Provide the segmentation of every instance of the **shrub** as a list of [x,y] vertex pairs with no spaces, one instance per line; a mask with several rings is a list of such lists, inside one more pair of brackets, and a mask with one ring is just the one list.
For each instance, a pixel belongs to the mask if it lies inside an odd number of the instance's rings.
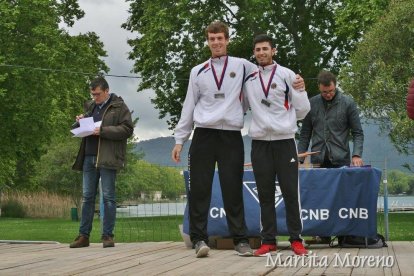
[[12,199],[9,200],[2,204],[1,211],[1,216],[4,217],[23,218],[26,216],[26,212],[24,207],[23,204],[16,200]]
[[25,211],[25,216],[32,218],[70,218],[70,211],[74,204],[69,196],[64,196],[49,192],[45,191],[38,192],[16,191],[3,193],[1,200],[1,202],[16,201],[20,203]]

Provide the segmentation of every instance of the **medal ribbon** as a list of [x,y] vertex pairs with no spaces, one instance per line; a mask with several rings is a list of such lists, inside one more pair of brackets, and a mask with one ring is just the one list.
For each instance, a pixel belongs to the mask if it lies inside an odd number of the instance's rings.
[[286,90],[284,91],[285,95],[285,98],[284,105],[287,110],[289,110],[288,93],[289,95],[289,87],[285,79]]
[[222,73],[220,79],[221,80],[218,80],[216,72],[212,60],[211,62],[211,66],[213,74],[219,92],[222,85],[225,74],[226,68],[227,70],[228,56],[226,56],[226,57],[223,68]]
[[259,70],[259,76],[263,92],[264,92],[266,99],[268,96],[268,95],[272,80],[274,76],[276,70],[277,64],[273,67],[273,68],[269,79],[267,87],[265,87],[262,76],[261,77],[261,73]]

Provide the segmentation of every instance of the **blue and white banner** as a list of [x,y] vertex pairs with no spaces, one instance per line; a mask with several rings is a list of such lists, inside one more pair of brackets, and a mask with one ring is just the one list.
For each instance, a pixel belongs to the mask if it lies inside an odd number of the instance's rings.
[[[301,169],[299,174],[300,180],[301,212],[303,224],[303,230],[302,235],[312,236],[313,235],[324,236],[351,235],[373,237],[377,234],[377,222],[376,218],[377,202],[381,173],[379,169],[367,167],[358,168],[352,167],[346,167],[335,169]],[[243,190],[246,222],[249,236],[260,236],[260,208],[254,176],[251,170],[244,171]],[[213,181],[212,196],[208,219],[208,236],[229,236],[218,175],[216,170]],[[284,201],[276,180],[275,201],[278,235],[288,235]],[[186,206],[183,225],[185,233],[189,234],[188,206]],[[188,172],[184,172],[186,187],[188,194]]]

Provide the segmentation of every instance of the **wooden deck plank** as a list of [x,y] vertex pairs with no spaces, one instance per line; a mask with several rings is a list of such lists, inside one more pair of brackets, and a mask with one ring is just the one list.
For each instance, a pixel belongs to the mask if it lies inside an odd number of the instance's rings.
[[398,265],[399,271],[401,275],[413,275],[414,273],[414,259],[412,253],[414,250],[414,246],[413,242],[406,242],[397,241],[393,242],[393,247],[396,258],[396,262]]
[[7,243],[3,243],[1,249],[3,250],[0,250],[0,254],[1,254],[7,250],[14,248],[18,248],[29,247],[32,245],[30,244],[17,244]]
[[[262,264],[264,269],[263,273],[260,274],[263,275],[283,275],[286,273],[292,273],[291,269],[288,267],[284,267],[285,262],[287,258],[291,258],[289,257],[294,255],[293,254],[289,245],[282,245],[278,244],[278,248],[277,252],[273,252],[270,257],[263,257],[263,259]],[[276,264],[274,267],[272,262],[276,262]],[[272,259],[267,259],[270,258]]]
[[[245,275],[266,275],[277,269],[279,274],[284,270],[289,271],[284,268],[276,268],[272,266],[267,266],[269,261],[270,265],[271,262],[266,255],[265,257],[258,257],[248,258],[247,266],[237,264],[233,264],[233,265],[225,269],[225,271],[230,273],[233,275],[239,275],[239,273],[243,273]],[[289,242],[278,242],[278,250],[272,253],[271,257],[273,261],[278,255],[281,256],[282,262],[286,256],[293,254],[291,250]],[[236,271],[239,270],[239,272]]]
[[[400,275],[397,266],[395,265],[391,267],[383,267],[383,275],[385,276]],[[390,247],[385,247],[381,248],[382,254],[384,256],[393,256],[393,257],[395,261],[395,257],[392,246]],[[396,267],[397,269],[395,269]]]
[[[65,264],[58,267],[50,266],[50,272],[59,274],[61,273],[76,274],[80,274],[84,272],[93,273],[95,269],[99,269],[103,267],[108,269],[122,265],[125,263],[128,264],[140,259],[141,256],[151,255],[159,251],[166,251],[170,250],[175,251],[180,245],[170,242],[164,242],[160,243],[148,243],[133,244],[136,246],[127,248],[122,245],[115,246],[114,248],[107,248],[103,249],[101,246],[98,248],[94,247],[95,254],[82,257],[82,262],[79,262],[79,259],[75,258],[71,258],[70,260],[65,260]],[[70,249],[71,251],[80,249]]]
[[[399,269],[398,267],[398,263],[395,261],[395,264],[390,268],[385,268],[384,271],[384,275],[391,276],[396,275],[400,275]],[[394,256],[394,260],[397,260],[396,259],[393,243],[389,242],[387,242],[388,246],[389,247],[383,248],[386,249],[386,253],[383,254],[387,254],[387,256]]]
[[[0,256],[0,271],[3,270],[3,271],[9,267],[14,267],[17,271],[17,267],[31,265],[36,264],[36,262],[43,262],[50,259],[50,255],[53,255],[53,250],[56,250],[57,253],[62,251],[62,248],[64,248],[64,245],[58,244],[21,244],[21,246],[15,247],[11,247],[7,250],[3,249],[1,250],[2,254]],[[16,262],[16,254],[19,254],[18,262]],[[43,254],[41,253],[43,250]]]
[[[332,257],[334,254],[339,252],[339,248],[335,247],[332,248],[327,245],[322,245],[324,246],[313,246],[307,249],[312,251],[311,254],[318,262],[318,264],[323,261],[321,259],[325,257],[323,256],[327,256],[328,260],[328,264],[332,262],[333,258]],[[323,266],[315,265],[316,261],[310,261],[311,263],[307,265],[309,266],[301,267],[299,270],[295,275],[324,275],[325,272],[327,268]]]
[[[155,273],[151,271],[155,269],[156,273],[165,269],[169,267],[174,267],[178,264],[176,262],[182,259],[187,259],[188,263],[188,255],[191,253],[180,245],[176,245],[176,247],[172,248],[165,248],[161,250],[155,251],[150,251],[144,254],[137,255],[132,258],[125,259],[120,262],[118,262],[116,266],[111,265],[110,267],[106,266],[95,268],[92,270],[88,270],[99,275],[104,275],[106,274],[115,275],[118,273],[122,274],[131,271],[142,271],[146,275],[152,275]],[[83,273],[78,273],[81,275]]]
[[[59,250],[68,246],[64,244],[24,244],[25,252],[38,252],[43,250],[45,251],[56,250],[54,249]],[[22,246],[17,246],[11,247],[7,249],[3,248],[0,251],[0,256],[3,257],[3,255],[1,254],[8,253],[17,252],[21,252],[21,251],[23,247],[23,243]]]
[[[265,266],[265,258],[255,257],[242,257],[238,256],[233,253],[228,253],[221,258],[223,259],[212,262],[210,266],[206,268],[201,269],[201,271],[207,275],[262,275],[268,270]],[[191,271],[191,267],[188,267],[186,271],[181,275],[188,275]],[[174,276],[174,273],[169,274]]]
[[[324,247],[318,248],[311,248],[316,256],[329,256],[330,262],[327,267],[313,267],[311,263],[306,262],[292,267],[266,267],[266,257],[238,257],[233,250],[218,250],[212,249],[208,258],[196,258],[193,249],[189,249],[181,242],[146,242],[142,243],[117,244],[114,248],[102,248],[102,244],[93,244],[89,247],[78,249],[70,249],[68,244],[17,244],[1,246],[0,263],[0,275],[143,275],[147,276],[154,275],[298,275],[350,275],[354,276],[365,275],[410,275],[414,275],[414,242],[389,242],[389,248],[371,249],[344,249]],[[350,258],[368,256],[392,256],[396,259],[394,266],[389,268],[379,267],[334,267],[333,258],[336,253],[343,258],[348,254]],[[292,258],[293,254],[288,246],[279,246],[282,263]]]
[[209,275],[213,275],[215,271],[219,271],[224,274],[229,275],[240,274],[247,271],[247,270],[255,272],[262,272],[265,270],[265,266],[264,259],[261,263],[256,257],[245,257],[237,255],[236,251],[230,250],[223,250],[226,254],[221,256],[221,262],[214,261],[206,265],[208,266],[202,269]]
[[[292,250],[291,252],[290,243],[288,242],[278,242],[277,248],[277,252],[272,252],[271,257],[273,259],[268,261],[268,257],[262,257],[264,261],[260,262],[264,269],[262,273],[259,274],[262,275],[281,275],[286,272],[289,271],[289,268],[281,267],[277,267],[272,266],[272,260],[275,261],[274,260],[279,257],[278,256],[279,254],[282,264],[285,260],[287,255],[291,255]],[[270,265],[271,266],[267,266],[268,262],[269,261]],[[277,272],[277,274],[273,274]]]
[[[263,273],[269,269],[267,268],[266,267],[266,257],[245,257],[241,259],[240,258],[239,256],[235,255],[231,257],[231,262],[230,262],[220,270],[228,275],[235,275],[244,274],[246,275],[259,272]],[[212,267],[212,270],[214,270],[214,267]]]
[[352,259],[353,257],[358,256],[359,252],[360,249],[356,248],[340,248],[336,256],[334,253],[333,261],[331,262],[329,267],[325,270],[326,275],[352,275],[352,272],[353,268],[351,267],[345,267],[339,262],[343,261],[342,262],[348,258]]
[[384,266],[376,265],[376,258],[379,262],[381,257],[388,257],[386,248],[368,249],[364,248],[359,250],[358,256],[361,263],[361,265],[357,265],[352,271],[353,274],[359,275],[376,276],[380,276],[385,275],[384,270]]
[[[86,250],[94,247],[92,246],[89,248],[74,249],[70,249],[66,246],[58,251],[50,250],[51,251],[28,252],[24,251],[20,254],[18,260],[16,257],[16,252],[12,251],[8,259],[16,263],[20,262],[21,265],[20,268],[16,268],[13,270],[17,272],[22,271],[34,271],[38,268],[41,270],[46,269],[50,266],[51,267],[64,266],[65,264],[78,263],[80,259],[96,258],[99,253],[93,250]],[[39,265],[34,262],[27,263],[27,260],[31,260],[34,259],[39,259]],[[48,260],[50,261],[44,264],[43,260]],[[75,249],[77,254],[73,254]],[[102,247],[100,247],[99,250],[100,252]],[[4,267],[2,271],[5,271]]]
[[128,269],[120,271],[112,275],[139,275],[143,274],[148,275],[157,275],[161,274],[163,275],[167,274],[172,275],[189,275],[193,274],[198,271],[202,271],[205,275],[209,275],[205,268],[209,266],[214,259],[223,259],[223,257],[226,253],[221,250],[211,250],[208,258],[196,258],[193,250],[183,248],[182,254],[187,257],[183,258],[179,255],[170,256],[169,258],[166,258],[167,264],[162,259],[155,262],[146,263],[141,266],[132,267]]
[[[130,252],[133,254],[139,254],[141,249],[145,251],[144,252],[168,247],[168,244],[174,244],[170,242],[168,243],[155,243],[147,244],[143,243],[139,244],[135,244],[135,248],[128,245],[119,245],[113,248],[103,249],[101,244],[93,244],[89,247],[84,248],[72,249],[67,246],[58,253],[54,254],[50,254],[52,259],[45,263],[43,262],[38,264],[34,263],[26,264],[18,268],[14,269],[16,272],[27,271],[35,273],[39,270],[45,270],[57,274],[65,272],[69,273],[73,273],[77,270],[86,271],[95,265],[103,263],[116,263],[117,260],[122,260],[123,257]],[[25,259],[31,259],[34,255],[24,252]],[[42,256],[42,251],[37,257]]]
[[[348,249],[344,251],[343,249],[336,247],[332,247],[332,248],[327,245],[323,245],[319,246],[313,246],[308,249],[313,251],[310,257],[310,261],[306,265],[302,267],[297,271],[293,271],[293,269],[290,269],[291,275],[351,275],[352,269],[350,268],[339,267],[335,267],[338,256],[344,258],[345,254],[349,253],[351,257],[358,254],[358,249]],[[277,274],[269,274],[272,275],[279,275]]]
[[[187,266],[191,266],[199,260],[195,256],[194,251],[183,248],[179,254],[173,254],[168,257],[163,259],[156,262],[148,263],[142,266],[127,270],[125,272],[133,273],[138,272],[142,272],[146,274],[149,273],[149,275],[166,274],[172,271],[176,272],[173,274],[179,274],[175,271]],[[115,275],[122,275],[124,271],[119,271],[120,273]],[[214,255],[213,253],[209,256]]]

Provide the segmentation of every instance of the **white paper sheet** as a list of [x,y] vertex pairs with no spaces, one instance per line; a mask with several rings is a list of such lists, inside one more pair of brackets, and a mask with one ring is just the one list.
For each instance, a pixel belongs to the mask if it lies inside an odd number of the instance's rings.
[[88,118],[83,118],[79,120],[79,122],[80,126],[77,128],[71,130],[71,131],[74,135],[74,137],[85,137],[93,134],[94,130],[96,127],[100,127],[102,121],[99,121],[94,123],[93,118],[94,117],[86,117]]

